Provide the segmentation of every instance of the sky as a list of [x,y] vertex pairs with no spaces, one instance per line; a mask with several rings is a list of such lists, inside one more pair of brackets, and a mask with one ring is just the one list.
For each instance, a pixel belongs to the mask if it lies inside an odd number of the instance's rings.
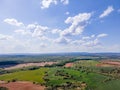
[[0,53],[46,53],[67,52],[120,52],[120,0],[0,0]]

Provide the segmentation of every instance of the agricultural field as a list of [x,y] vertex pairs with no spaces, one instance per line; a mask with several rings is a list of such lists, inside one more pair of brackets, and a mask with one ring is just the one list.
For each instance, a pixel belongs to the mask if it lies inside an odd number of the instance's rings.
[[[102,83],[107,77],[106,76],[94,73],[89,73],[76,70],[72,69],[62,68],[53,68],[52,70],[49,70],[48,74],[47,72],[46,82],[47,80],[47,85],[50,86],[57,87],[61,87],[65,85],[67,86],[68,83],[68,86],[71,82],[71,88],[68,89],[71,89],[72,88],[72,84],[74,85],[73,87],[77,87],[77,85],[81,85],[79,86],[83,88],[82,85],[83,83],[84,85],[84,89],[87,88],[92,89],[96,87]],[[93,83],[96,82],[96,84]],[[97,82],[98,81],[100,82]]]
[[46,87],[39,85],[31,83],[33,82],[21,81],[15,81],[17,82],[4,83],[0,84],[1,87],[0,90],[8,90],[7,88],[9,88],[9,90],[40,90],[44,90],[45,88]]
[[[120,68],[119,64],[120,60],[118,58],[116,59],[110,58],[112,57],[103,58],[103,56],[75,56],[70,56],[70,58],[68,54],[68,56],[59,56],[63,58],[64,59],[59,61],[57,58],[56,62],[54,59],[53,61],[58,63],[53,63],[51,64],[52,57],[56,58],[53,56],[48,60],[43,62],[45,65],[41,65],[42,62],[41,61],[35,60],[33,60],[38,62],[29,62],[28,61],[23,63],[17,61],[17,64],[14,62],[16,65],[11,66],[11,65],[0,69],[0,88],[8,88],[8,90],[18,90],[12,88],[18,87],[20,88],[22,84],[24,87],[20,90],[25,90],[25,88],[30,88],[33,86],[37,89],[34,90],[39,90],[36,88],[43,88],[40,90],[115,90],[113,89],[118,90],[120,89],[119,82],[120,84]],[[9,62],[9,64],[13,63],[13,61],[6,61],[0,63],[3,64]],[[25,65],[27,66],[17,68],[13,68],[12,67],[15,67],[20,65]],[[12,87],[13,84],[16,87]],[[49,59],[50,56],[46,57]],[[68,59],[65,58],[68,57]],[[40,65],[40,66],[38,65],[39,63]],[[11,70],[10,68],[8,67],[12,68]],[[49,63],[47,64],[44,63]]]
[[34,70],[20,71],[19,71],[12,73],[0,75],[0,80],[9,81],[29,81],[39,83],[44,83],[45,82],[43,78],[45,74],[46,71],[48,71],[48,68],[39,68],[41,69]]

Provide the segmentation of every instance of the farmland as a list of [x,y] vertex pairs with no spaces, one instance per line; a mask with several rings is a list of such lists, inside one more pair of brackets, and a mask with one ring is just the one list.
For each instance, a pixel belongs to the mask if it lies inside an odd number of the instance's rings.
[[[16,89],[11,89],[11,85],[16,85],[16,87],[23,84],[20,83],[23,82],[27,82],[28,86],[27,88],[30,88],[30,86],[38,87],[40,86],[41,87],[46,90],[109,90],[119,90],[120,88],[119,84],[120,82],[120,68],[119,64],[120,60],[118,55],[116,56],[112,55],[101,55],[103,54],[93,56],[89,55],[86,56],[82,55],[76,55],[71,54],[73,55],[56,55],[52,56],[48,55],[48,57],[46,56],[44,61],[42,61],[43,57],[39,56],[37,56],[40,60],[34,58],[33,62],[28,60],[31,57],[36,57],[34,56],[30,56],[25,57],[23,56],[20,58],[27,58],[27,60],[23,61],[22,59],[19,61],[17,60],[18,56],[16,58],[15,56],[9,57],[8,56],[2,57],[5,61],[1,61],[1,65],[2,64],[9,62],[9,64],[17,64],[15,65],[11,65],[0,69],[0,87],[6,87],[10,90],[18,90]],[[13,68],[11,67],[14,67],[18,66],[20,65],[27,65],[23,67]],[[7,61],[10,58],[14,58],[14,60],[12,61]],[[11,68],[13,69],[5,69],[7,68]],[[56,62],[54,63],[50,64],[52,63],[50,62]],[[43,65],[42,65],[39,63],[43,63]],[[39,64],[41,65],[39,67],[38,63]],[[22,89],[20,90],[25,90],[23,89]],[[29,65],[30,62],[30,67]],[[47,63],[49,64],[44,64]]]
[[40,83],[44,83],[44,80],[43,79],[45,72],[49,69],[45,68],[39,68],[41,69],[34,70],[20,71],[8,74],[2,75],[0,76],[0,80],[9,81],[15,80],[22,81],[30,81],[35,82],[33,81]]
[[[0,86],[8,88],[11,90],[44,90],[45,87],[44,86],[36,85],[30,82],[22,81],[18,81],[16,82],[4,83],[0,84]],[[2,90],[4,90],[3,88]],[[1,89],[0,88],[0,90],[1,90]]]

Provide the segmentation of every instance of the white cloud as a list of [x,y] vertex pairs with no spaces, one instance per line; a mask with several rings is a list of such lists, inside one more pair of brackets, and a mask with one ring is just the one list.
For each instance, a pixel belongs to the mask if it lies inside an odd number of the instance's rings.
[[77,40],[72,40],[70,44],[77,45],[75,46],[80,46],[87,41],[80,39]]
[[42,6],[41,7],[42,9],[46,8],[50,8],[48,7],[52,4],[57,4],[57,0],[42,0],[41,3]]
[[83,42],[83,46],[92,47],[100,45],[100,43],[98,39],[95,39],[93,40],[88,41],[84,43]]
[[65,14],[68,15],[71,13],[67,11]]
[[61,0],[62,3],[66,5],[69,4],[69,0]]
[[[100,38],[107,36],[107,34],[102,33],[104,34],[94,35],[95,34],[88,36],[84,36],[82,32],[84,31],[84,29],[87,25],[90,19],[91,19],[92,13],[81,13],[72,17],[68,17],[65,21],[66,24],[70,24],[70,26],[67,26],[69,27],[62,30],[60,29],[52,29],[46,26],[43,26],[37,23],[32,24],[24,25],[24,27],[17,27],[18,29],[14,31],[15,40],[10,39],[13,37],[6,35],[0,35],[0,39],[2,43],[1,43],[0,47],[6,48],[5,50],[6,52],[8,48],[11,51],[28,52],[38,52],[42,50],[43,53],[44,49],[45,49],[47,53],[48,50],[60,50],[58,51],[72,50],[77,47],[79,49],[75,49],[76,50],[80,50],[84,48],[84,49],[88,50],[89,48],[93,48],[98,47],[102,44],[100,40]],[[12,43],[11,47],[3,47],[3,45],[6,46],[11,43]],[[8,40],[6,43],[5,40]],[[54,35],[54,36],[51,35],[55,34]],[[43,48],[44,47],[45,47],[47,48]],[[22,36],[23,35],[25,36]],[[4,49],[3,50],[4,52]]]
[[100,34],[96,37],[100,38],[108,36],[108,34],[102,33],[104,34]]
[[69,24],[67,23],[72,23],[73,25],[77,25],[82,22],[89,20],[91,16],[91,13],[81,13],[73,17],[68,17],[65,21],[65,23]]
[[40,43],[40,47],[45,47],[48,46],[44,43]]
[[86,36],[81,38],[84,40],[87,40],[92,39],[88,36]]
[[36,28],[36,24],[28,24],[26,28],[26,29],[31,30],[32,30]]
[[91,13],[81,13],[73,17],[68,17],[65,21],[66,24],[69,24],[70,22],[71,26],[62,31],[61,34],[63,36],[77,35],[78,35],[82,33],[87,23],[91,16]]
[[114,12],[114,8],[112,6],[108,6],[108,8],[98,17],[101,18],[102,18],[109,15],[113,10]]
[[53,42],[55,42],[61,44],[68,44],[71,40],[64,37],[60,37]]
[[12,18],[10,19],[8,18],[4,20],[4,22],[10,24],[11,25],[18,26],[22,26],[25,25],[21,22],[18,22],[16,19]]
[[[37,40],[41,40],[39,41],[44,40],[51,41],[51,39],[46,36],[46,32],[47,34],[49,32],[49,28],[47,26],[43,26],[36,23],[32,24],[24,25],[23,23],[19,22],[15,19],[5,19],[4,21],[10,24],[11,25],[19,26],[17,30],[14,30],[14,36],[19,37],[21,37],[21,39],[23,39],[22,36],[23,38],[23,36],[20,35],[24,35],[24,37],[25,40],[26,38],[26,40],[30,38],[33,38]],[[2,35],[0,39],[2,40],[3,39],[7,39],[7,37],[3,36]],[[22,26],[23,25],[25,26]]]
[[60,2],[65,5],[69,4],[69,0],[42,0],[41,3],[41,7],[42,9],[49,8],[51,4],[55,4],[56,5]]
[[57,34],[58,32],[58,34],[63,30],[58,29],[54,29],[50,32],[53,34]]
[[92,38],[96,37],[94,36],[96,35],[91,35]]
[[15,30],[14,32],[22,35],[27,35],[32,33],[26,30],[18,29],[19,30]]
[[13,39],[13,37],[9,35],[6,35],[0,34],[0,40],[8,40]]
[[30,35],[32,37],[41,38],[39,39],[43,39],[47,38],[43,35],[47,32],[48,32],[48,28],[49,29],[47,26],[43,26],[35,23],[36,24],[29,24],[23,27],[21,27],[18,29],[14,31],[16,33],[20,35]]
[[95,35],[90,35],[92,36],[83,36],[82,39],[85,40],[89,40],[95,38]]
[[84,36],[78,39],[74,39],[70,41],[72,42],[69,42],[69,44],[76,45],[76,46],[80,46],[88,48],[88,47],[91,48],[97,47],[101,47],[102,45],[101,41],[99,39],[107,36],[107,34],[100,34],[98,35]]
[[44,33],[48,28],[49,27],[37,25],[33,33],[32,34],[33,37],[42,37]]

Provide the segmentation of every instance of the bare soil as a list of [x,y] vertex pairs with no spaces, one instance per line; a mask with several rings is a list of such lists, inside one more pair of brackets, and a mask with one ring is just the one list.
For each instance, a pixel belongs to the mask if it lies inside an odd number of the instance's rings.
[[102,67],[112,67],[110,66],[120,67],[120,61],[111,61],[107,60],[109,61],[106,60],[104,61],[102,61],[98,64],[95,66]]
[[73,65],[73,63],[67,63],[66,62],[65,67],[72,67]]
[[4,83],[0,83],[0,87],[5,87],[9,89],[10,90],[44,90],[45,88],[45,86],[42,86],[34,84],[31,82],[18,81],[16,82]]
[[56,63],[58,62],[42,62],[38,63],[30,63],[20,64],[13,66],[5,68],[3,69],[8,70],[9,70],[21,68],[32,66],[40,66],[51,65]]

